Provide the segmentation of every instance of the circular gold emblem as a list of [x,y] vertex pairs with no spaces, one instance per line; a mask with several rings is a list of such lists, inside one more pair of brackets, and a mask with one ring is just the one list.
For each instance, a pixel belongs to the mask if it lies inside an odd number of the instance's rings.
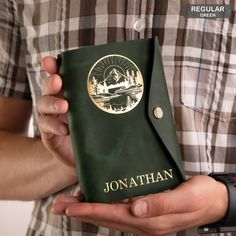
[[88,92],[91,99],[96,106],[102,110],[109,113],[115,114],[119,114],[131,111],[131,110],[137,106],[141,99],[143,94],[144,87],[142,74],[136,64],[126,57],[121,55],[116,54],[112,54],[104,57],[100,59],[94,64],[89,73],[87,82]]

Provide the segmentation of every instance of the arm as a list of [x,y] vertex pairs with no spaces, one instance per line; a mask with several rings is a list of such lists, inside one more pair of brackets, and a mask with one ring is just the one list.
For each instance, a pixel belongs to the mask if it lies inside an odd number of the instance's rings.
[[[56,152],[51,152],[45,147],[40,139],[28,138],[26,136],[27,129],[32,107],[31,102],[20,99],[12,98],[6,98],[9,96],[23,98],[27,98],[31,95],[27,78],[25,59],[27,42],[21,37],[20,30],[23,26],[19,21],[16,1],[8,1],[0,1],[0,94],[7,97],[0,97],[0,199],[12,199],[29,200],[41,198],[62,189],[76,181],[75,168],[58,160]],[[65,136],[67,146],[60,145],[67,157],[69,152],[72,158],[68,132]],[[63,141],[63,137],[51,139],[51,141]],[[54,63],[51,68],[55,68],[56,63]],[[62,112],[66,113],[66,109]]]
[[6,199],[29,200],[38,199],[47,196],[64,188],[70,185],[76,181],[75,168],[65,164],[59,160],[47,150],[40,139],[30,138],[26,137],[29,119],[31,114],[31,102],[13,98],[0,97],[0,180],[0,199]]

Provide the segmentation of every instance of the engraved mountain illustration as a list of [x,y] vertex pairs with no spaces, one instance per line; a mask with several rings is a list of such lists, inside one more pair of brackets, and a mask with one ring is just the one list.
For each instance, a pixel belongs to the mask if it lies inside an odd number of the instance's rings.
[[117,84],[118,84],[125,81],[125,79],[126,79],[128,78],[116,69],[114,67],[110,72],[108,76],[106,77],[104,81],[100,82],[102,83],[102,82],[104,83],[105,81],[108,86],[114,84],[112,85]]

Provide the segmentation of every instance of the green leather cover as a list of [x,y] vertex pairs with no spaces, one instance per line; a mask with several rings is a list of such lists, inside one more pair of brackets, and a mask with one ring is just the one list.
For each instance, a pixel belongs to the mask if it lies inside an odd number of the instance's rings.
[[[87,202],[111,202],[132,197],[158,192],[173,188],[185,180],[185,175],[182,167],[181,156],[176,136],[176,132],[167,90],[161,57],[157,38],[153,38],[88,47],[65,52],[59,55],[58,59],[59,67],[59,72],[63,80],[63,93],[69,104],[68,120],[81,189]],[[162,109],[158,119],[154,116],[154,110],[157,106]]]

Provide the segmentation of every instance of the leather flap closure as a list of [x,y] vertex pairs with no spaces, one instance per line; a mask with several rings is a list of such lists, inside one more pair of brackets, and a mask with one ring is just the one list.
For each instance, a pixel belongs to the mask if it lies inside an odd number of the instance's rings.
[[[181,176],[185,179],[185,174],[183,170],[182,163],[181,155],[176,135],[175,123],[173,117],[166,84],[164,71],[163,68],[161,55],[160,55],[158,39],[155,36],[154,43],[154,48],[153,65],[151,77],[148,106],[148,114],[150,121],[159,137],[170,154],[180,172]],[[154,113],[156,108],[157,114]]]

